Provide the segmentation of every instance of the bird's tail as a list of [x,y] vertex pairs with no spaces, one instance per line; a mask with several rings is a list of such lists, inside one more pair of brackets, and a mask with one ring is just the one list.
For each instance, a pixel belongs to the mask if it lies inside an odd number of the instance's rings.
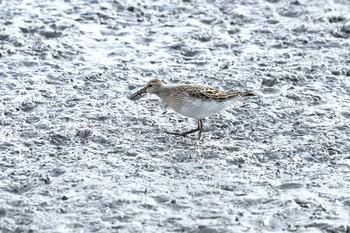
[[250,91],[245,91],[247,92],[232,92],[226,93],[227,98],[229,99],[233,99],[245,97],[251,97],[256,96],[256,94]]
[[251,97],[256,96],[256,94],[250,91],[246,91],[248,92],[241,92],[240,95],[242,97]]
[[244,103],[248,101],[249,97],[253,97],[257,95],[255,93],[250,91],[245,91],[247,92],[237,92],[229,94],[229,99],[234,99]]

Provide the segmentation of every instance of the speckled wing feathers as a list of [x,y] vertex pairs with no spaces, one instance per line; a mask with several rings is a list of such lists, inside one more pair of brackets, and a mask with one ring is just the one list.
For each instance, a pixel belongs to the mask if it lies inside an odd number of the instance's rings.
[[196,87],[198,88],[193,88],[189,90],[186,90],[186,92],[189,96],[198,98],[206,101],[210,100],[214,100],[220,102],[226,101],[226,100],[234,98],[241,96],[242,93],[238,92],[230,92],[224,93],[226,92],[220,92],[220,91],[213,88],[207,87]]

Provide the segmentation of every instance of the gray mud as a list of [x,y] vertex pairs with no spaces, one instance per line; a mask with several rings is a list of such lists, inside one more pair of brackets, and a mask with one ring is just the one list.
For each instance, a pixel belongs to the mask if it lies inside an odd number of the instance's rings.
[[[196,232],[205,233],[228,232],[350,232],[350,152],[350,2],[346,0],[239,0],[235,1],[173,0],[164,1],[92,0],[86,1],[2,0],[0,4],[0,170],[0,232]],[[196,122],[175,113],[154,96],[147,96],[137,101],[130,101],[126,97],[152,78],[159,78],[171,83],[188,83],[206,84],[225,90],[254,90],[259,97],[247,103],[238,103],[231,108],[206,120],[202,140],[198,141],[196,134],[185,138],[168,135],[164,131],[185,130],[196,126]]]

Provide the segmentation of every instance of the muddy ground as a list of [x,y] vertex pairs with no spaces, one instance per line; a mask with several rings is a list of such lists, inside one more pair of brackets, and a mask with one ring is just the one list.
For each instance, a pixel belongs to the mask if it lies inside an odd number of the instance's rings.
[[[2,0],[0,7],[0,232],[192,232],[205,233],[228,232],[350,232],[350,153],[350,2],[346,0],[219,0],[215,1],[193,0],[144,1],[120,0],[65,0]],[[184,138],[167,135],[165,131],[182,131],[195,127],[195,120],[178,115],[154,96],[147,96],[137,101],[131,101],[126,97],[154,77],[172,83],[188,83],[205,84],[224,90],[252,90],[259,96],[249,102],[233,104],[228,110],[204,120],[205,130],[200,141],[195,134]]]

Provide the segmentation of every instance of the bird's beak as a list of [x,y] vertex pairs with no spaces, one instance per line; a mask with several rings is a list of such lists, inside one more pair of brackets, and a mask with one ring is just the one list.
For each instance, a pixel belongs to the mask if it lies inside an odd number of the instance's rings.
[[144,96],[146,92],[146,88],[143,88],[133,94],[127,97],[131,100],[137,100]]

